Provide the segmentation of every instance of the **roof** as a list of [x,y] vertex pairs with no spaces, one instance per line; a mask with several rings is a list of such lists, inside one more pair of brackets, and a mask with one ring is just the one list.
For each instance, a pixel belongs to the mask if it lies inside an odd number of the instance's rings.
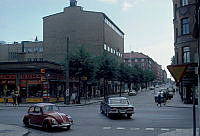
[[124,53],[124,58],[150,58],[150,57],[142,53],[136,52],[132,52],[130,53]]

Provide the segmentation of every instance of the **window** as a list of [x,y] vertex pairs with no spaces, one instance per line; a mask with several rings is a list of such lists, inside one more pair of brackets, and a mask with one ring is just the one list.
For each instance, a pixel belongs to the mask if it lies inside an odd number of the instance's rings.
[[176,30],[175,38],[175,42],[177,42],[178,34],[178,28],[176,28],[175,32]]
[[183,6],[188,5],[188,0],[181,0],[181,6]]
[[115,32],[123,38],[124,36],[124,35],[118,28],[114,26],[114,24],[110,22],[106,17],[104,20],[104,21],[107,25],[111,27]]
[[181,20],[181,24],[182,34],[184,35],[185,34],[189,34],[189,18],[185,18]]
[[190,51],[189,47],[183,47],[183,63],[189,63],[190,61]]
[[177,4],[175,4],[174,11],[174,16],[175,20],[177,16],[176,12],[177,8]]

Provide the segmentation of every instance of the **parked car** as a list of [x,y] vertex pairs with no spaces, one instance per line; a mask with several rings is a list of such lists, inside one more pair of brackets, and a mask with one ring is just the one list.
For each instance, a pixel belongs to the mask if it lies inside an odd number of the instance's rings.
[[137,95],[137,92],[134,90],[129,90],[128,94],[129,96],[133,96]]
[[42,127],[47,130],[48,130],[55,127],[70,129],[71,125],[73,124],[73,120],[72,120],[71,116],[59,112],[59,108],[54,104],[48,103],[37,103],[39,104],[35,104],[29,107],[27,115],[24,116],[23,121],[24,125],[28,127],[31,126],[35,126]]
[[128,99],[129,98],[123,97],[109,97],[105,99],[101,102],[100,107],[100,112],[105,114],[108,118],[111,115],[116,114],[127,115],[128,119],[129,118],[134,114],[134,109],[133,105],[131,105]]

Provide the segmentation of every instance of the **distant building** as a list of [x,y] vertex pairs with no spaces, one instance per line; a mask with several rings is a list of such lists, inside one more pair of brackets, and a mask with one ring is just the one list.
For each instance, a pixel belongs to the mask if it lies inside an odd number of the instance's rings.
[[2,44],[0,47],[0,62],[14,62],[31,61],[43,61],[44,56],[43,55],[44,50],[43,47],[43,42],[41,41],[36,42],[28,41],[22,41],[21,43],[7,44]]
[[197,84],[198,78],[197,80],[197,75],[195,75],[195,68],[197,65],[197,59],[198,61],[197,54],[197,40],[193,38],[192,34],[195,20],[196,0],[173,0],[173,5],[174,17],[173,21],[174,25],[174,40],[175,58],[176,64],[187,64],[188,68],[182,80],[179,85],[180,85],[180,91],[181,97],[184,103],[191,103],[192,101],[192,86],[196,86],[196,91],[197,89]]
[[146,55],[142,53],[134,52],[133,51],[129,53],[124,53],[124,59],[125,63],[129,65],[129,66],[133,66],[137,65],[138,66],[142,69],[144,70],[148,70],[152,71],[155,75],[156,77],[155,84],[159,84],[164,82],[164,78],[166,81],[166,77],[162,77],[165,76],[167,76],[163,73],[164,71],[162,70],[162,66],[156,63],[153,59]]

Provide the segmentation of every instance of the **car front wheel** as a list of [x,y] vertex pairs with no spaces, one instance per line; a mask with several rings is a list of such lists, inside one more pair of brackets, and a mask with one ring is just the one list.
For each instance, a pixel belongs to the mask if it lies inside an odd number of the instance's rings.
[[130,118],[131,118],[132,114],[127,114],[127,117]]
[[44,122],[43,127],[45,130],[50,130],[51,126],[49,122]]
[[25,118],[24,121],[23,121],[25,126],[28,127],[30,126],[30,122],[28,118]]

